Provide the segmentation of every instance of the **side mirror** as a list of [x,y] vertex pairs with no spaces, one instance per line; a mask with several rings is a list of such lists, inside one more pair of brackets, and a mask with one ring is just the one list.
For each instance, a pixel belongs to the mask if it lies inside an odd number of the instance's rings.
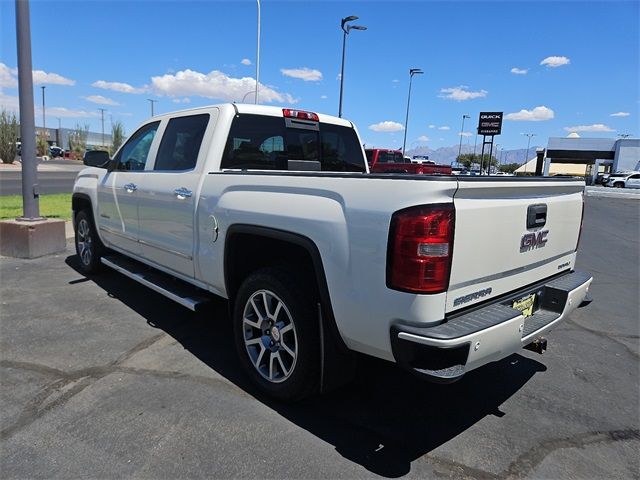
[[84,154],[83,161],[84,165],[94,167],[103,168],[107,168],[111,160],[108,152],[104,151],[89,151]]

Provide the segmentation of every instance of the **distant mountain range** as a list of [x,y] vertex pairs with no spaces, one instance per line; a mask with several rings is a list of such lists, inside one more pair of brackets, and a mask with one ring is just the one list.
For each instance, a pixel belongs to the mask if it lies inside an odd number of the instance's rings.
[[[447,147],[442,147],[434,150],[426,146],[417,147],[412,149],[406,150],[405,155],[412,157],[414,155],[428,155],[430,160],[436,161],[436,163],[449,165],[457,159],[459,145]],[[523,164],[527,160],[531,160],[536,154],[536,150],[537,146],[531,146],[527,154],[527,149],[504,150],[500,150],[498,154],[501,164],[516,163]],[[473,146],[463,145],[461,151],[462,154],[473,153]],[[480,155],[482,146],[478,145],[476,149],[476,154]],[[488,155],[488,145],[484,153]],[[492,155],[496,156],[495,148]]]

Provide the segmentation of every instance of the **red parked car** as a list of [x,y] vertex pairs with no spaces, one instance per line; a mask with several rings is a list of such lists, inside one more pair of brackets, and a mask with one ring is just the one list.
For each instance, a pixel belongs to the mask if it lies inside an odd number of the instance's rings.
[[411,163],[410,160],[404,158],[400,150],[382,149],[365,149],[366,156],[369,166],[370,172],[375,173],[395,173],[418,174],[432,174],[451,175],[452,171],[451,166],[434,164],[426,164]]

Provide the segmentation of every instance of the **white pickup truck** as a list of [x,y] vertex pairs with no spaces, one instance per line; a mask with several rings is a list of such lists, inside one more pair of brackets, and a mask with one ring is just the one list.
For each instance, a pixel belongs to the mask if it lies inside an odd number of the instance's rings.
[[223,104],[153,117],[143,124],[111,158],[94,157],[76,179],[72,202],[76,246],[82,269],[89,274],[106,265],[194,310],[213,295],[228,298],[238,353],[246,372],[263,391],[280,399],[294,400],[322,391],[349,368],[354,351],[394,362],[426,378],[443,382],[458,380],[464,373],[529,346],[586,300],[592,276],[574,271],[583,213],[583,181],[571,178],[467,177],[369,173],[357,129],[347,120],[300,110],[252,105]]

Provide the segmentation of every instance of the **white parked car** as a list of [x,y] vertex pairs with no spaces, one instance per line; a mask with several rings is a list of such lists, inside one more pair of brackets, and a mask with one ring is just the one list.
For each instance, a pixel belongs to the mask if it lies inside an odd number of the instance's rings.
[[290,401],[321,392],[342,381],[358,352],[390,361],[428,379],[448,383],[483,365],[506,357],[524,347],[545,348],[539,337],[561,322],[586,299],[592,276],[574,270],[582,222],[584,182],[573,178],[506,178],[369,173],[362,142],[354,125],[345,119],[300,110],[259,105],[223,104],[156,116],[141,124],[112,158],[86,157],[89,167],[78,173],[71,198],[79,266],[88,274],[105,265],[195,311],[213,295],[228,299],[238,358],[248,377],[267,394]]
[[624,173],[619,173],[611,174],[605,184],[605,186],[617,188],[640,188],[640,172],[628,172]]

